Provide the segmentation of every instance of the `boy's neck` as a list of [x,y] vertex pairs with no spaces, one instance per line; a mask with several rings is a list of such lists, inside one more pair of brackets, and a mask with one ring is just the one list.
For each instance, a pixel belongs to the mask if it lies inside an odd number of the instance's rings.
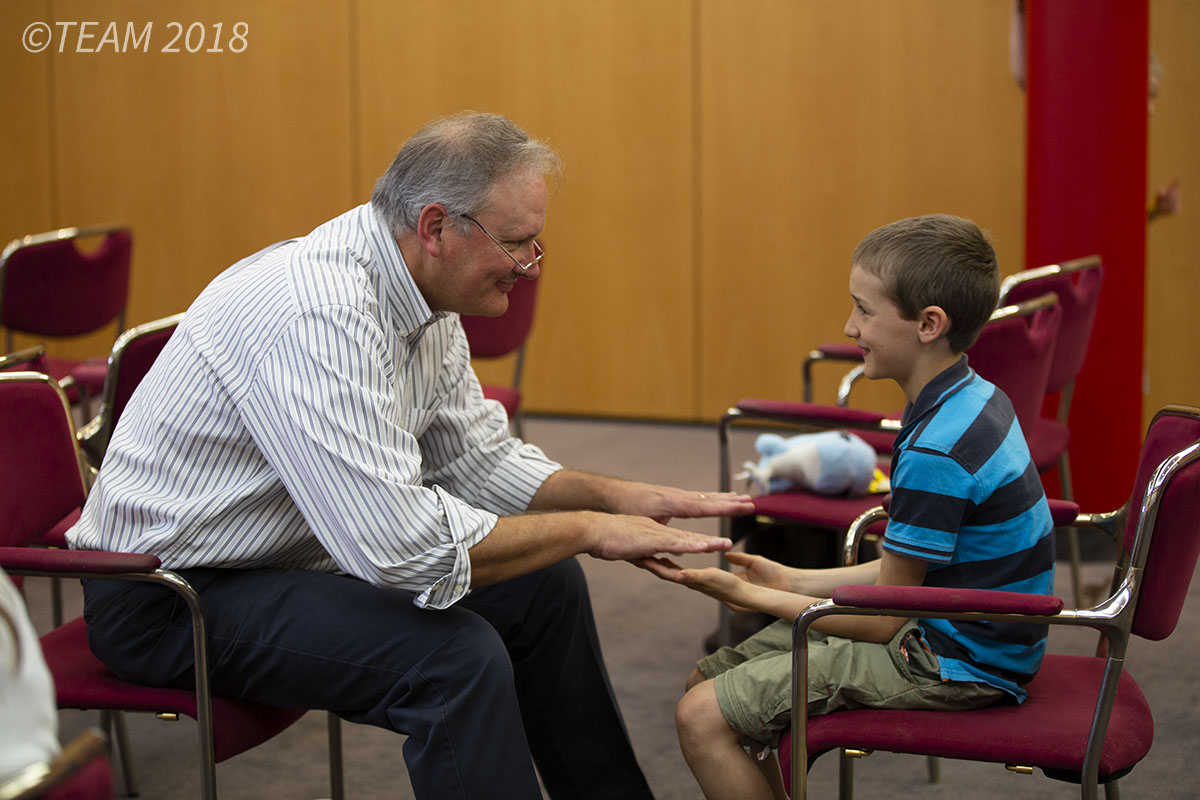
[[908,380],[899,383],[909,403],[915,403],[921,392],[931,381],[944,371],[958,362],[963,354],[959,352],[954,352],[946,348],[937,348],[926,353],[924,358],[920,359],[910,374]]

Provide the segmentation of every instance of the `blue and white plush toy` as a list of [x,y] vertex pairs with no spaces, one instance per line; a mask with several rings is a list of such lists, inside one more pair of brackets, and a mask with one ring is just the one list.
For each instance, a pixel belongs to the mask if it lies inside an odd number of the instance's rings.
[[822,494],[860,496],[872,491],[888,491],[887,480],[876,466],[876,454],[872,447],[857,435],[842,431],[824,431],[788,437],[772,434],[761,434],[754,445],[761,458],[758,463],[745,462],[746,476],[760,493],[784,491],[797,486]]

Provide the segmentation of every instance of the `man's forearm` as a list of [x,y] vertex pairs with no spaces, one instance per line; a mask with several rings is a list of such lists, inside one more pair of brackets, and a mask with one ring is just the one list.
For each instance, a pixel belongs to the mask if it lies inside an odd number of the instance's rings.
[[573,469],[565,468],[552,474],[545,480],[529,504],[529,511],[573,511],[577,510],[614,511],[614,495],[619,492],[621,480]]
[[604,560],[636,560],[662,554],[688,554],[723,551],[731,546],[730,540],[666,526],[647,517],[584,511],[532,513],[499,518],[491,531],[470,549],[473,586],[490,584],[531,572],[575,555],[584,554]]
[[588,547],[588,529],[585,513],[538,513],[499,518],[493,530],[469,550],[471,561],[471,586],[489,585],[538,570],[586,551]]
[[701,492],[616,478],[570,469],[561,469],[545,480],[529,504],[529,511],[587,510],[646,517],[664,522],[674,518],[691,518],[740,515],[753,512],[753,506],[748,496],[735,493]]

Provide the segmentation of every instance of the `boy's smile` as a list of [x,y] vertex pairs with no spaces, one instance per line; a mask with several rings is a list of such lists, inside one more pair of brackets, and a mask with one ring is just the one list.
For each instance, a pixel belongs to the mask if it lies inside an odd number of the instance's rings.
[[872,379],[892,378],[907,392],[909,381],[919,358],[920,342],[918,335],[919,321],[902,319],[897,305],[886,295],[883,280],[855,265],[852,269],[849,284],[853,307],[844,329],[845,335],[853,339],[863,352],[865,377]]

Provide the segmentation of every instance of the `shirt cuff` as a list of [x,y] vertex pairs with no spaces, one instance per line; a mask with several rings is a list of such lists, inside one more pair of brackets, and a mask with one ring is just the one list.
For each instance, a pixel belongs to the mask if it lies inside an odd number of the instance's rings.
[[414,604],[422,608],[444,609],[449,607],[469,593],[471,580],[471,564],[468,550],[486,536],[495,526],[499,518],[496,514],[469,506],[439,487],[434,485],[433,490],[447,522],[455,553],[454,564],[450,572],[437,579],[414,599]]

